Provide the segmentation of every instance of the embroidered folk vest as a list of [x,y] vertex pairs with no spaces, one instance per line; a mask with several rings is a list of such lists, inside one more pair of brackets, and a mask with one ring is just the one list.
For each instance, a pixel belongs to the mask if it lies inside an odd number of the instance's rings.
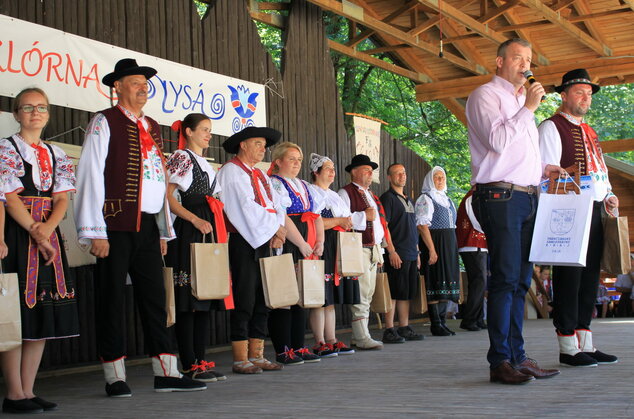
[[[108,230],[117,231],[138,231],[140,227],[141,189],[143,170],[143,163],[141,152],[139,130],[136,124],[127,117],[117,106],[100,112],[106,117],[110,131],[110,139],[104,172],[105,186],[105,200],[103,210],[104,218]],[[146,116],[149,126],[148,131],[159,149],[162,144],[160,133],[160,128],[157,122]]]
[[562,144],[562,151],[560,163],[561,167],[566,168],[579,162],[581,170],[580,176],[587,175],[587,170],[586,157],[582,128],[578,125],[572,123],[558,113],[547,119],[554,123],[560,135]]
[[474,228],[468,216],[465,205],[466,199],[474,193],[471,189],[465,197],[459,207],[457,212],[456,235],[458,248],[468,247],[487,248],[487,244],[485,235]]
[[[357,212],[361,212],[368,208],[368,203],[364,200],[362,195],[359,193],[359,189],[355,184],[350,183],[342,188],[347,192],[350,199],[350,209],[352,213]],[[362,235],[362,242],[364,246],[370,246],[374,244],[374,240],[373,223],[367,222],[367,228],[363,231],[359,231]]]

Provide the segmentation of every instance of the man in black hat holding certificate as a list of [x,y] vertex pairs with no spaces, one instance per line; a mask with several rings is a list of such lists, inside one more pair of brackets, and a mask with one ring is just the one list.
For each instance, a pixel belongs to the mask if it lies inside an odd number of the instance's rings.
[[584,117],[590,109],[593,95],[600,90],[600,86],[592,82],[586,69],[575,69],[564,74],[561,85],[554,88],[562,97],[562,104],[557,113],[542,123],[539,128],[539,136],[541,155],[543,164],[554,164],[566,168],[574,165],[580,168],[580,176],[588,176],[588,180],[582,180],[582,193],[592,194],[594,201],[587,254],[585,267],[573,267],[555,266],[552,273],[553,281],[553,322],[556,329],[560,350],[560,363],[572,366],[590,367],[599,364],[617,363],[617,357],[600,352],[594,347],[590,326],[599,284],[600,262],[603,250],[603,228],[601,218],[602,206],[609,213],[615,214],[618,207],[618,198],[612,193],[606,166],[596,132],[584,122]]
[[130,275],[144,333],[144,343],[153,365],[155,392],[204,390],[206,385],[181,375],[178,370],[176,357],[169,352],[170,342],[166,325],[165,296],[162,274],[162,257],[166,252],[166,241],[174,237],[166,195],[167,185],[163,157],[160,147],[162,143],[158,123],[144,114],[142,110],[148,99],[148,80],[156,74],[155,69],[138,65],[134,59],[126,58],[117,63],[113,72],[106,75],[102,81],[116,92],[119,104],[95,114],[88,126],[77,173],[77,195],[75,199],[75,215],[79,241],[90,246],[90,252],[98,258],[95,270],[96,321],[98,350],[105,374],[107,395],[111,397],[131,397],[131,391],[126,382],[125,364],[126,350],[124,331],[124,310],[126,276]]

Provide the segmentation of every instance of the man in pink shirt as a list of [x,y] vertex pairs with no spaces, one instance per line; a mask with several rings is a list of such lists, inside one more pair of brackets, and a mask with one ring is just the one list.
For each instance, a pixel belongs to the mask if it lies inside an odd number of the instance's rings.
[[536,82],[525,88],[526,78],[524,74],[530,67],[532,54],[530,44],[522,39],[510,39],[499,46],[496,59],[496,74],[491,81],[478,88],[469,96],[466,106],[469,142],[471,154],[472,184],[476,185],[472,203],[474,212],[486,235],[491,262],[491,276],[488,288],[487,318],[490,347],[487,357],[490,364],[490,381],[508,384],[522,384],[538,378],[547,378],[559,374],[558,370],[540,369],[536,362],[526,356],[522,334],[525,295],[531,283],[532,265],[528,260],[537,204],[537,187],[542,177],[561,169],[550,165],[542,167],[537,129],[534,114],[545,92],[541,84]]

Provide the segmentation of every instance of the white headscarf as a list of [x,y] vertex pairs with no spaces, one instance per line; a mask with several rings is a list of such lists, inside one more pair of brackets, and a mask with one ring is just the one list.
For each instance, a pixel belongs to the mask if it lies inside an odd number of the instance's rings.
[[[421,193],[430,195],[433,200],[444,207],[450,207],[450,202],[448,196],[446,195],[447,187],[447,179],[446,174],[443,168],[439,166],[435,166],[432,170],[427,173],[423,182]],[[441,190],[436,189],[433,179],[434,174],[439,171],[445,175],[446,180],[445,187]]]
[[332,162],[332,161],[329,157],[320,155],[315,153],[311,153],[309,165],[311,172],[315,173],[320,169],[318,168],[322,167],[325,162],[328,161]]

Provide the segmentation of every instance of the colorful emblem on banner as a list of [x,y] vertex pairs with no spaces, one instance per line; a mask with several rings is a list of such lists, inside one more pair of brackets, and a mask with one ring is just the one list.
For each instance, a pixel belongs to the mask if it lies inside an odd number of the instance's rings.
[[257,108],[257,103],[256,99],[259,93],[250,93],[250,90],[243,85],[239,85],[235,87],[227,85],[231,92],[231,103],[238,116],[233,119],[232,124],[233,132],[238,132],[249,126],[254,126],[254,122],[251,118],[254,114]]

